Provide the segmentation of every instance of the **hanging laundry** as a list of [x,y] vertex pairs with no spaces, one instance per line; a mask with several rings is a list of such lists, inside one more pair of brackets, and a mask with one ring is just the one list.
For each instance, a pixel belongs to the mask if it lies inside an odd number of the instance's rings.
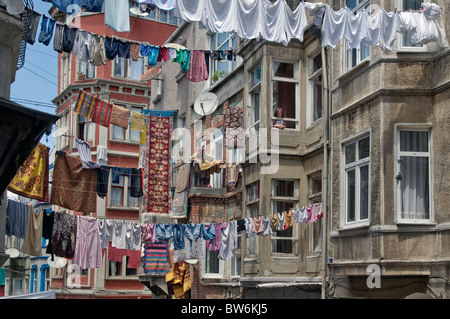
[[64,25],[58,22],[56,22],[54,35],[53,46],[54,50],[59,53],[62,53],[63,51],[63,47],[64,29]]
[[82,162],[82,167],[87,169],[96,168],[100,167],[100,164],[92,162],[91,149],[91,147],[89,143],[85,141],[75,138],[76,143],[79,156]]
[[44,209],[35,209],[30,205],[28,221],[27,232],[21,250],[23,253],[32,256],[43,256],[42,249],[42,239],[43,221]]
[[97,183],[96,188],[97,194],[100,198],[104,198],[107,194],[108,189],[108,185],[110,169],[108,166],[102,165],[101,166],[97,168]]
[[143,196],[143,174],[142,169],[138,168],[132,168],[131,171],[131,177],[130,186],[131,184],[130,191],[130,196],[139,198]]
[[119,249],[112,246],[111,243],[108,243],[108,260],[111,261],[118,262],[122,262],[124,256],[127,256],[127,268],[136,269],[140,267],[141,254],[140,250]]
[[49,209],[44,210],[43,218],[42,235],[43,238],[50,241],[52,237],[53,227],[55,213],[51,208]]
[[57,151],[55,157],[52,186],[50,201],[51,204],[66,208],[72,210],[83,212],[96,212],[96,206],[97,196],[96,185],[97,174],[96,170],[90,169],[84,169],[82,166],[82,161],[78,158],[73,156],[67,155],[63,152]]
[[126,108],[112,104],[112,109],[110,119],[110,124],[113,124],[121,127],[125,129],[129,128],[128,127],[129,120],[130,114],[130,110]]
[[140,224],[133,222],[130,221],[126,222],[126,249],[129,250],[136,250],[140,252],[141,250],[141,226]]
[[105,54],[107,58],[107,59],[112,60],[116,57],[118,53],[119,41],[118,39],[107,36],[105,38]]
[[56,21],[42,14],[42,18],[40,31],[38,39],[39,42],[44,44],[44,45],[48,46],[51,40],[52,39]]
[[131,44],[129,41],[118,40],[118,44],[117,57],[125,58],[129,59],[131,58],[131,54],[130,50]]
[[276,232],[278,229],[278,213],[274,213],[274,214],[270,216],[270,224],[272,232]]
[[141,4],[153,5],[158,7],[159,9],[168,11],[174,9],[176,6],[176,0],[134,0],[136,3]]
[[106,57],[105,46],[105,42],[106,40],[104,36],[96,34],[93,34],[92,55],[91,60],[89,61],[93,66],[97,66],[104,65],[108,62],[108,58]]
[[154,116],[152,115],[148,117],[145,144],[149,146],[145,154],[144,181],[144,202],[145,204],[144,211],[148,213],[169,213],[170,189],[169,171],[170,155],[170,144],[172,124],[172,119],[168,116]]
[[156,232],[156,225],[153,223],[146,223],[142,225],[141,226],[141,241],[144,245],[145,244],[148,242],[149,242],[153,243],[157,241]]
[[105,0],[82,0],[82,8],[87,12],[102,12],[103,2]]
[[64,212],[60,212],[55,214],[52,234],[52,238],[47,247],[46,253],[51,254],[53,261],[53,256],[61,257],[70,259],[74,257],[76,244],[77,220],[75,216],[69,214]]
[[222,260],[228,260],[232,258],[233,256],[233,252],[237,247],[237,223],[235,220],[227,223],[227,225],[223,230],[222,228],[222,233],[221,244],[218,258]]
[[148,65],[151,66],[156,65],[159,53],[160,47],[155,45],[141,45],[140,50],[141,54],[148,57]]
[[32,45],[34,44],[36,35],[40,20],[41,14],[34,11],[31,12],[30,20],[28,25],[25,24],[26,29],[23,31],[28,33],[28,37],[26,39],[27,43],[31,44]]
[[191,50],[190,55],[190,62],[189,69],[187,73],[187,79],[193,82],[199,82],[204,81],[208,79],[209,75],[206,64],[204,51],[198,50]]
[[148,274],[157,275],[164,275],[170,270],[169,259],[169,255],[168,242],[161,242],[157,241],[153,243],[146,243],[144,251],[144,273]]
[[168,289],[170,295],[174,295],[176,299],[183,299],[183,298],[191,288],[191,282],[190,277],[189,264],[183,261],[179,262],[173,262],[173,251],[169,249],[169,265],[170,269],[165,278],[167,283]]
[[88,216],[76,216],[77,222],[76,242],[73,263],[77,265],[82,269],[97,268],[103,268],[102,253],[99,230],[98,225],[98,221],[96,218]]
[[173,250],[173,258],[174,262],[180,262],[192,260],[200,260],[204,258],[203,253],[203,246],[204,242],[201,238],[194,241],[190,241],[190,240],[187,236],[185,230],[184,239],[185,244],[183,249],[177,249]]
[[263,233],[264,229],[263,217],[261,216],[257,216],[259,217],[253,217],[252,219],[252,223],[253,233],[258,235],[262,233]]
[[186,225],[184,224],[173,224],[172,228],[173,234],[173,241],[174,249],[177,250],[184,249],[185,245],[185,240],[184,242],[185,235],[184,237]]
[[238,181],[240,165],[231,165],[226,167],[226,186],[234,186],[236,185]]
[[43,144],[39,143],[24,162],[8,186],[8,190],[16,194],[29,198],[35,199],[46,202],[49,198],[48,190],[49,180],[49,148]]
[[130,51],[131,59],[134,61],[138,61],[139,58],[140,44],[136,42],[131,42],[130,45]]
[[263,230],[260,234],[260,235],[265,236],[271,235],[272,234],[271,221],[269,216],[267,216],[263,217],[263,221],[262,219],[264,229]]
[[73,27],[69,27],[68,25],[64,25],[63,36],[62,51],[64,52],[71,53],[73,48],[75,39],[78,29],[79,28]]
[[168,48],[166,47],[160,47],[158,53],[157,62],[161,62],[162,61],[166,62],[169,58],[168,53]]
[[285,223],[286,227],[290,227],[293,226],[293,222],[292,209],[289,209],[289,211],[286,211],[284,212],[285,216]]
[[68,14],[73,14],[81,9],[82,5],[82,3],[86,1],[87,0],[51,0],[51,2],[55,7],[64,12]]
[[30,205],[9,199],[7,200],[6,215],[7,216],[6,223],[6,230],[5,234],[8,236],[16,236],[20,238],[24,239],[27,231],[29,213],[30,209]]
[[171,202],[170,208],[170,212],[169,213],[171,218],[186,218],[188,213],[188,191],[187,189],[181,192],[175,192],[175,193]]
[[82,62],[88,62],[92,59],[93,51],[93,36],[90,32],[83,30],[79,30],[76,34],[72,50],[72,54],[74,54],[77,59]]
[[106,146],[98,145],[97,146],[97,163],[99,163],[101,165],[107,165],[108,159],[108,150]]
[[276,213],[278,216],[278,220],[277,231],[282,231],[286,229],[285,222],[285,215],[282,211],[281,213]]
[[104,9],[105,25],[113,29],[118,32],[130,32],[129,1],[127,0],[104,0]]
[[2,0],[1,2],[0,0],[0,4],[6,6],[6,8],[7,12],[11,15],[17,15],[21,14],[24,10],[25,9],[24,4],[22,1],[12,0]]
[[[227,223],[221,222],[217,222],[219,223],[213,223],[213,224],[215,235],[214,239],[208,240],[206,242],[208,252],[209,251],[219,251],[221,246],[222,236],[222,229],[226,227]],[[237,227],[236,230],[237,232]]]
[[88,93],[81,89],[75,106],[75,112],[89,119],[93,122],[106,127],[109,127],[113,111],[113,105]]
[[172,224],[168,223],[168,224],[161,223],[157,223],[155,227],[155,232],[156,236],[159,241],[168,241],[173,235],[173,233]]
[[143,132],[145,131],[145,116],[143,113],[135,112],[130,112],[131,115],[130,120],[130,129]]
[[253,230],[253,218],[246,218],[244,219],[245,223],[245,228],[246,238],[249,238],[254,236],[255,234]]

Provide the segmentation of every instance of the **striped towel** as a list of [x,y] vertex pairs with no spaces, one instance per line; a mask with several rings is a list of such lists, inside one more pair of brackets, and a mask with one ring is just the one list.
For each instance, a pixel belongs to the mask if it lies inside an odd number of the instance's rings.
[[93,122],[103,126],[108,127],[110,123],[111,116],[112,110],[112,104],[104,101],[82,90],[81,89],[75,108],[75,112],[87,118],[92,120]]
[[148,274],[159,275],[163,275],[167,273],[170,269],[169,255],[168,242],[166,241],[157,241],[153,243],[150,242],[145,245],[144,266],[144,273]]

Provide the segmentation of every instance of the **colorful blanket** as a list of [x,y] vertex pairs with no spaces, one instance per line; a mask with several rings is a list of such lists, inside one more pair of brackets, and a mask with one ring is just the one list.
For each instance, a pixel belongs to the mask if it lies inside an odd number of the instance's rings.
[[48,194],[49,174],[49,164],[48,162],[49,148],[43,144],[39,143],[22,165],[9,185],[8,190],[19,195],[29,198],[35,199],[46,202],[49,198]]
[[144,166],[144,197],[146,205],[145,212],[150,213],[169,213],[169,208],[171,199],[170,188],[170,181],[169,177],[171,156],[170,151],[171,123],[172,121],[170,117],[161,116],[149,116],[147,125],[146,136],[146,145],[148,145],[148,150],[145,155]]
[[163,242],[165,241],[159,242],[158,241],[154,243],[148,243],[145,245],[144,262],[144,273],[148,274],[157,275],[164,275],[170,270],[169,255],[168,242]]

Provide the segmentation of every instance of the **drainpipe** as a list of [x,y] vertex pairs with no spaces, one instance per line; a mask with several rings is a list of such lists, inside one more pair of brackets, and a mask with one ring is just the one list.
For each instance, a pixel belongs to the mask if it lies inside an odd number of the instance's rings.
[[324,149],[323,153],[324,157],[323,159],[322,186],[322,209],[323,213],[322,222],[322,285],[321,298],[326,300],[327,275],[328,241],[328,198],[329,194],[328,177],[329,173],[328,166],[328,155],[329,131],[329,125],[330,103],[331,99],[329,93],[330,78],[331,74],[328,61],[329,57],[327,53],[329,53],[328,48],[322,48],[321,50],[322,62],[323,86],[324,110],[323,115]]

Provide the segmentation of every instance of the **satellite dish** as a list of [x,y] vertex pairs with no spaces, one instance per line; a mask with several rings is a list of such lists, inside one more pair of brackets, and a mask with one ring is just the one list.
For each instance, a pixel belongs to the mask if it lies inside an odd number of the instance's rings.
[[142,74],[140,78],[141,81],[146,81],[154,79],[157,76],[161,73],[161,68],[153,68],[151,67]]
[[149,12],[141,10],[139,7],[135,6],[134,6],[130,8],[130,12],[138,16],[147,16]]
[[197,259],[188,259],[184,261],[189,264],[193,264],[193,265],[198,263],[199,260]]
[[52,137],[57,138],[55,137],[59,137],[66,133],[69,129],[68,127],[61,127],[57,129],[56,128],[55,132],[52,133]]
[[218,99],[217,97],[214,93],[208,92],[201,94],[196,100],[194,104],[194,111],[201,116],[205,116],[210,114],[214,112],[218,105]]
[[20,253],[18,249],[14,248],[9,248],[4,252],[9,255],[10,258],[14,258],[18,257]]
[[182,49],[188,49],[184,46],[176,43],[167,43],[162,46],[169,48]]
[[51,260],[52,258],[50,255],[47,260],[47,262],[51,267],[56,268],[62,268],[66,265],[67,261],[66,259],[62,257],[54,256],[54,260]]

